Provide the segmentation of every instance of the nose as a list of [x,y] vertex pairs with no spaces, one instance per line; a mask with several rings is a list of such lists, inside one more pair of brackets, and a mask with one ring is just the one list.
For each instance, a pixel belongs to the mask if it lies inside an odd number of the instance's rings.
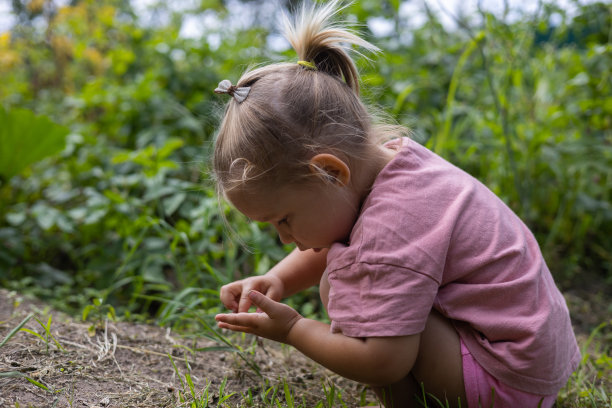
[[294,242],[294,237],[293,239],[292,235],[287,232],[282,230],[278,227],[275,227],[279,236],[280,239],[283,244],[290,244]]

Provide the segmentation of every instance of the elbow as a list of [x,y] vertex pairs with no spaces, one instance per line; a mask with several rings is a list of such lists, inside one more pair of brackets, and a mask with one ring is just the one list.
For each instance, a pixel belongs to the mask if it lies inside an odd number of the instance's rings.
[[384,352],[371,354],[368,363],[364,365],[364,382],[369,385],[375,387],[386,386],[397,383],[408,376],[414,365],[416,358],[416,354],[409,351],[402,353]]
[[366,376],[365,383],[375,387],[386,386],[396,383],[407,377],[413,368],[418,354],[420,341],[420,334],[407,336],[380,338],[368,338],[365,345],[368,352],[367,364],[364,365]]
[[395,359],[391,358],[391,359],[380,360],[372,363],[370,371],[368,370],[366,383],[371,386],[376,387],[382,387],[397,383],[408,376],[412,368],[414,362],[411,363],[403,361],[399,362]]

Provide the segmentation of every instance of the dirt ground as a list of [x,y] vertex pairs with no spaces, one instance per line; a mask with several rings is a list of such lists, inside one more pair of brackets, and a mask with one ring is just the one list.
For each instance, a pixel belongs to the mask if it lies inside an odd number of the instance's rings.
[[[47,324],[48,316],[52,314],[51,333],[65,351],[59,350],[51,338],[49,344],[29,332],[20,331],[0,348],[0,407],[86,407],[90,408],[131,407],[189,407],[190,395],[186,374],[192,378],[198,396],[202,396],[204,389],[209,382],[210,406],[216,406],[220,398],[235,392],[222,406],[238,406],[243,394],[248,396],[249,388],[256,407],[264,406],[259,395],[276,385],[278,395],[283,395],[284,379],[290,384],[293,397],[301,402],[303,396],[310,407],[326,399],[322,381],[341,390],[343,400],[350,406],[357,406],[362,386],[337,376],[314,363],[293,349],[272,342],[260,341],[248,350],[254,339],[249,336],[245,338],[246,357],[259,367],[262,377],[258,376],[236,353],[227,351],[206,351],[193,354],[180,346],[186,346],[191,349],[220,346],[211,340],[198,340],[196,344],[160,327],[120,322],[108,323],[106,330],[98,330],[92,338],[88,332],[90,324],[76,321],[35,301],[23,299],[17,294],[0,289],[0,343],[32,311],[43,324]],[[40,324],[32,317],[24,327],[45,336]],[[28,381],[23,374],[48,388],[48,391]],[[179,380],[168,354],[172,356],[180,375]],[[187,394],[186,402],[181,403],[181,394]],[[12,373],[13,377],[4,377],[2,373]],[[228,382],[222,387],[224,377]]]
[[[221,406],[241,407],[242,395],[252,394],[255,407],[271,406],[261,403],[261,395],[275,385],[282,398],[284,378],[290,384],[294,398],[301,402],[303,397],[310,407],[326,399],[323,383],[328,387],[332,384],[340,391],[347,406],[357,406],[363,386],[336,376],[289,347],[266,341],[257,343],[247,335],[244,339],[247,359],[259,367],[262,376],[255,374],[236,353],[225,351],[206,351],[193,354],[182,346],[193,349],[220,345],[210,340],[188,340],[160,327],[120,322],[108,323],[106,330],[99,329],[92,337],[88,331],[90,324],[81,322],[50,309],[39,302],[22,298],[19,294],[0,289],[0,343],[31,312],[45,325],[52,315],[51,333],[64,350],[60,350],[51,339],[44,341],[32,333],[20,331],[0,348],[0,407],[79,407],[96,408],[125,407],[189,407],[191,399],[182,397],[189,394],[187,375],[192,378],[199,397],[209,382],[210,406],[217,406],[219,400],[232,393],[237,393]],[[609,317],[609,297],[590,293],[566,294],[579,340],[584,343],[592,328]],[[24,327],[45,336],[45,332],[32,317]],[[177,375],[168,354],[172,357],[181,376]],[[41,385],[28,381],[26,376]]]

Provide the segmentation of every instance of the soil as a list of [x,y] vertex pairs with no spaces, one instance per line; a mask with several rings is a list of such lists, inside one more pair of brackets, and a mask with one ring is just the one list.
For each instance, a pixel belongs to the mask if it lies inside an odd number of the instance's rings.
[[[234,352],[217,350],[192,353],[187,349],[218,347],[219,343],[207,339],[189,340],[158,326],[118,322],[108,322],[105,329],[98,329],[92,337],[89,331],[91,324],[77,321],[34,300],[27,300],[15,293],[0,289],[0,343],[31,311],[44,325],[52,315],[51,333],[64,350],[60,350],[51,338],[47,343],[29,332],[20,331],[0,348],[0,407],[72,407],[76,408],[145,407],[190,407],[193,400],[186,377],[192,378],[197,396],[201,398],[208,383],[210,406],[216,406],[224,396],[235,393],[232,397],[222,402],[221,406],[239,406],[268,407],[273,405],[263,403],[262,398],[268,391],[268,401],[274,392],[282,401],[285,382],[289,384],[297,405],[306,403],[309,408],[326,399],[324,383],[328,390],[333,386],[348,406],[358,406],[358,398],[364,389],[362,385],[344,379],[321,367],[290,347],[248,336],[234,336],[245,350],[244,356],[261,371],[259,376]],[[32,317],[24,327],[45,336],[45,329]],[[251,393],[253,401],[252,406],[242,402]],[[176,372],[168,355],[172,356],[180,376]],[[28,381],[24,376],[40,383],[41,387]],[[1,373],[12,373],[13,377],[6,377]]]
[[[363,386],[340,377],[321,367],[290,347],[247,336],[234,336],[243,348],[245,358],[260,369],[261,377],[236,353],[223,350],[191,352],[194,348],[219,347],[218,343],[207,339],[189,340],[162,327],[122,322],[108,322],[105,329],[100,327],[93,333],[89,330],[91,326],[55,311],[37,301],[0,289],[0,342],[31,313],[45,325],[52,316],[50,333],[63,349],[58,348],[52,338],[45,341],[28,331],[19,331],[0,347],[0,407],[79,407],[96,408],[125,407],[190,407],[192,402],[187,377],[192,379],[197,396],[202,397],[208,383],[209,406],[237,406],[270,407],[261,400],[275,393],[282,400],[286,381],[297,404],[313,407],[326,399],[325,388],[336,387],[347,407],[360,406],[359,399],[365,392]],[[574,292],[565,294],[571,312],[579,342],[584,344],[594,327],[609,318],[610,297],[602,293]],[[45,331],[33,317],[23,326],[45,337]],[[375,400],[370,391],[365,394],[369,402]],[[246,403],[249,393],[254,401],[250,405]],[[223,397],[234,393],[228,400]]]

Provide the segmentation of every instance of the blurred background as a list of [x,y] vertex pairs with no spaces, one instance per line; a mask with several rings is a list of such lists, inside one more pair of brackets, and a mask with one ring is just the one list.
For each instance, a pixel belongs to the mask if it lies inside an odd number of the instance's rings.
[[[198,0],[180,1],[0,0],[0,287],[35,295],[72,314],[103,307],[124,318],[178,326],[194,310],[207,316],[219,312],[218,287],[241,276],[264,273],[292,247],[283,246],[264,224],[250,223],[217,199],[208,171],[211,143],[226,99],[212,92],[222,78],[235,81],[250,65],[298,59],[278,31],[279,13],[296,7],[297,1]],[[374,110],[386,112],[387,120],[411,127],[415,138],[484,182],[528,224],[537,238],[559,286],[565,291],[582,290],[609,297],[612,280],[612,4],[594,1],[478,1],[363,0],[350,5],[340,15],[384,52],[358,60],[363,82],[363,98]],[[315,288],[288,301],[303,314],[325,319]],[[232,238],[238,234],[245,245]]]

